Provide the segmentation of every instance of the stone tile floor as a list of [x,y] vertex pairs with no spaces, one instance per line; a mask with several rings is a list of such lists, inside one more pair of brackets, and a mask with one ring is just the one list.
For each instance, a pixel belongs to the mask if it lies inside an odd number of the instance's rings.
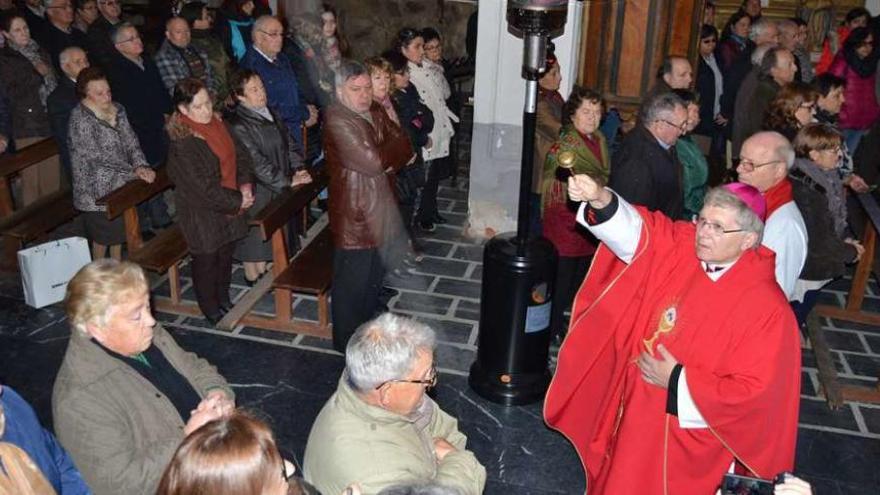
[[[434,394],[440,406],[459,418],[462,430],[469,436],[469,445],[488,469],[487,494],[583,493],[584,485],[581,464],[565,439],[543,426],[540,404],[506,408],[479,398],[467,385],[467,372],[475,357],[478,327],[482,246],[462,235],[465,220],[467,181],[460,178],[456,187],[445,181],[440,190],[440,210],[451,221],[423,239],[427,256],[413,274],[395,285],[401,292],[388,302],[390,310],[415,317],[432,325],[438,332],[439,342],[436,359],[442,377]],[[156,315],[185,348],[195,351],[216,365],[237,390],[240,405],[270,420],[285,454],[300,461],[312,421],[336,385],[344,360],[322,339],[242,327],[229,332],[212,329],[203,319],[166,314]],[[818,494],[880,494],[880,405],[850,403],[835,412],[829,409],[820,395],[812,349],[804,348],[803,383],[796,472],[812,481]],[[69,330],[60,305],[37,310],[24,306],[17,278],[0,277],[0,380],[18,389],[36,408],[44,424],[51,425],[51,388],[65,348]],[[826,319],[822,320],[841,378],[847,381],[874,384],[880,370],[880,328]],[[293,312],[298,318],[317,320],[317,306],[311,297],[297,298]],[[830,286],[823,294],[823,301],[842,305],[849,281],[844,279]],[[880,311],[880,289],[872,282],[865,306]],[[234,297],[241,297],[245,291],[240,268],[234,275]],[[168,291],[165,278],[154,280],[157,293]],[[258,305],[263,311],[272,311],[269,296]],[[184,287],[191,296],[190,281],[185,279]]]

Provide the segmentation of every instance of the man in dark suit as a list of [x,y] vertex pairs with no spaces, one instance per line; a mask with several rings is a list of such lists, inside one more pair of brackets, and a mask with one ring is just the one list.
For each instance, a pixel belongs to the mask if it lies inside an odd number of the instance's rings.
[[115,52],[111,36],[115,26],[121,22],[121,8],[118,0],[98,0],[97,4],[100,14],[98,18],[89,26],[87,34],[88,44],[88,50],[92,63],[101,67],[104,69]]
[[42,32],[37,39],[41,45],[49,54],[56,71],[60,70],[59,55],[64,49],[73,46],[86,49],[88,41],[86,35],[80,31],[73,29],[74,11],[72,0],[48,0],[46,6],[46,17],[47,21]]
[[626,136],[612,159],[610,187],[628,202],[646,207],[652,211],[660,211],[673,219],[680,219],[683,211],[682,171],[674,149],[675,143],[687,127],[688,116],[685,103],[673,93],[661,93],[644,102],[637,126]]
[[[172,108],[170,96],[163,83],[155,62],[144,53],[144,46],[137,29],[129,23],[123,22],[116,26],[111,38],[114,44],[115,51],[106,68],[113,95],[113,100],[123,105],[130,123],[137,137],[145,157],[151,167],[155,168],[164,163],[168,152],[168,138],[165,128],[165,116],[171,114]],[[141,205],[141,228],[162,229],[170,223],[167,207],[160,195]]]
[[70,155],[67,141],[69,117],[71,112],[79,102],[75,87],[76,79],[81,71],[89,66],[89,61],[84,50],[76,46],[65,48],[59,55],[60,67],[62,74],[59,78],[57,87],[49,96],[47,100],[47,106],[53,135],[58,145],[64,174],[69,184],[72,183]]

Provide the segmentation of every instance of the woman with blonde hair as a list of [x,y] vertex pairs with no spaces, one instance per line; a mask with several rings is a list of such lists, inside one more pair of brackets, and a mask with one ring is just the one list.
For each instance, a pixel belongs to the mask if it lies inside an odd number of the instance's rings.
[[144,272],[137,264],[102,258],[81,268],[68,284],[65,305],[73,331],[52,393],[52,411],[55,431],[95,495],[128,494],[153,494],[165,468],[183,439],[207,422],[230,414],[234,408],[234,393],[214,366],[190,352],[185,352],[154,318],[150,309],[148,281]]

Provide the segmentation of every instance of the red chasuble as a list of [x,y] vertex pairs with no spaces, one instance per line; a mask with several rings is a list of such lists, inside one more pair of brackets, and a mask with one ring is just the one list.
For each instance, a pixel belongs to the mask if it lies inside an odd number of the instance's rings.
[[[587,474],[589,495],[713,494],[734,459],[740,472],[767,479],[793,468],[798,418],[801,361],[798,331],[793,313],[775,280],[773,252],[763,247],[748,251],[715,282],[708,277],[695,254],[693,224],[671,221],[662,214],[637,208],[644,221],[634,260],[627,266],[602,244],[575,301],[569,333],[559,353],[557,369],[545,399],[545,421],[564,435],[575,446]],[[635,361],[640,352],[649,348],[659,358],[656,347],[661,342],[683,366],[691,396],[709,428],[680,429],[678,417],[666,413],[667,390],[644,382]]]

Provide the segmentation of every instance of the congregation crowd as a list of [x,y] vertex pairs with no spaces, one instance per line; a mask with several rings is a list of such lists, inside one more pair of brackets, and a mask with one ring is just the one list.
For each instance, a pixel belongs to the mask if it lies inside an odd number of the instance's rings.
[[[52,135],[61,153],[22,173],[15,194],[21,207],[68,185],[95,259],[69,282],[65,304],[73,333],[51,397],[56,438],[42,429],[28,405],[7,386],[1,390],[0,457],[8,481],[41,493],[275,494],[292,493],[479,494],[487,476],[454,419],[425,394],[437,381],[434,331],[422,322],[385,312],[389,280],[407,276],[423,257],[419,240],[445,221],[436,207],[438,186],[456,164],[451,154],[460,105],[451,91],[452,64],[442,57],[442,36],[433,28],[399,30],[390,47],[361,62],[352,61],[333,6],[277,19],[262,0],[228,0],[216,11],[199,1],[176,4],[157,50],[149,54],[140,29],[124,18],[118,0],[27,0],[19,6],[0,0],[0,152],[12,152]],[[757,0],[747,0],[718,33],[710,1],[700,30],[698,66],[675,54],[666,58],[630,130],[596,90],[577,86],[563,99],[559,61],[550,49],[539,87],[533,194],[533,232],[551,240],[559,254],[549,329],[563,346],[544,410],[546,422],[570,439],[584,463],[590,493],[713,493],[727,470],[767,479],[794,468],[800,373],[799,331],[824,285],[841,276],[865,251],[852,227],[855,193],[866,193],[880,176],[880,110],[875,43],[880,25],[865,9],[854,9],[826,41],[818,64],[810,60],[804,20],[764,18]],[[122,260],[126,232],[121,218],[109,220],[99,199],[134,179],[152,183],[163,166],[175,189],[139,205],[142,229],[152,234],[178,223],[189,247],[196,303],[212,325],[231,310],[230,287],[233,262],[240,261],[251,287],[266,273],[273,247],[247,221],[285,190],[307,184],[325,170],[330,183],[320,202],[328,213],[334,248],[331,310],[334,348],[345,355],[345,371],[311,429],[301,472],[281,457],[268,424],[236,409],[234,391],[213,366],[180,347],[152,316],[148,281],[141,267]],[[296,214],[286,224],[288,243],[296,250],[309,222]],[[809,494],[809,484],[788,476],[775,493]]]

